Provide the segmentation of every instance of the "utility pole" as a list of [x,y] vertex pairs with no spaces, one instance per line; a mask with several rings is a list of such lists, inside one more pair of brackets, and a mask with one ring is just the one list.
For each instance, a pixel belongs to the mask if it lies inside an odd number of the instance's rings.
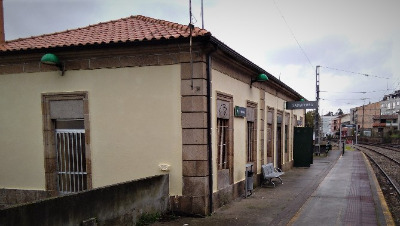
[[320,144],[319,127],[319,90],[319,71],[320,67],[318,64],[316,67],[316,97],[317,105],[314,118],[315,144],[318,145],[318,153],[320,153]]
[[362,124],[362,134],[364,134],[364,120],[365,110],[365,106],[363,103],[363,111]]
[[359,125],[355,124],[356,130],[355,139],[356,143],[357,146],[358,143],[358,138],[357,140],[358,132],[358,126]]

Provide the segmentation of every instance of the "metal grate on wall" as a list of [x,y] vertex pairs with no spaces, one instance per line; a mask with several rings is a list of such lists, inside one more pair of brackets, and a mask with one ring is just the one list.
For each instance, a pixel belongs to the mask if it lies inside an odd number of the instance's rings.
[[252,122],[248,121],[247,124],[247,158],[247,162],[251,162],[255,161],[253,159],[254,141],[254,132],[255,134],[254,127],[254,122]]
[[72,193],[82,191],[87,189],[87,178],[85,146],[85,129],[55,129],[56,137],[57,168],[58,191],[62,194]]
[[224,169],[228,169],[229,168],[228,161],[228,148],[229,136],[228,132],[229,126],[228,127],[229,121],[230,120],[218,118],[217,121],[218,144],[218,149],[217,164],[218,170]]

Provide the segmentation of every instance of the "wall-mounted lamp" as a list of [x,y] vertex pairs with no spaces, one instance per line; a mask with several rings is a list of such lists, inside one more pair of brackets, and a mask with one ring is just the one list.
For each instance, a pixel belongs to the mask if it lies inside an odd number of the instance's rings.
[[41,63],[49,65],[54,65],[58,67],[61,71],[62,72],[61,76],[65,75],[64,74],[64,66],[60,61],[58,57],[54,54],[50,53],[46,53],[48,54],[43,55],[41,59]]
[[250,87],[251,88],[253,83],[256,82],[264,82],[269,80],[267,76],[268,75],[263,74],[259,74],[256,78],[251,80]]

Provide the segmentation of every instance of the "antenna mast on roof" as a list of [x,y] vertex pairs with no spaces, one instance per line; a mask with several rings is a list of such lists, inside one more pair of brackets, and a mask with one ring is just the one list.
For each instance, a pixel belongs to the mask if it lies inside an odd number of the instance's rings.
[[191,76],[191,87],[193,91],[193,85],[194,87],[193,80],[193,65],[192,48],[192,32],[193,28],[192,19],[192,13],[191,0],[189,0],[189,11],[190,21],[189,25],[190,35],[189,34],[190,42],[190,60]]
[[204,17],[203,4],[203,0],[201,0],[201,11],[202,25],[202,29],[204,29]]

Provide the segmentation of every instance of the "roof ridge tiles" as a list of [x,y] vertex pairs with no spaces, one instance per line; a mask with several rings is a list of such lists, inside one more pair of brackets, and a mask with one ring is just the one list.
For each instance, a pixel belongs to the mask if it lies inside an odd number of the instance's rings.
[[[171,22],[166,20],[157,19],[141,15],[135,15],[137,16],[132,16],[143,21],[148,22],[157,23],[161,25],[165,25],[171,28],[178,29],[185,32],[189,29],[189,26],[187,25],[180,24],[175,22]],[[200,28],[195,26],[193,30],[195,33],[204,34],[211,33],[205,29]]]
[[[62,31],[23,38],[19,38],[14,40],[8,40],[1,46],[0,51],[13,51],[33,49],[42,49],[58,47],[78,46],[82,46],[94,44],[121,43],[125,42],[168,39],[185,38],[189,37],[189,26],[164,20],[157,19],[140,15],[134,15],[124,18],[93,24],[86,26]],[[192,36],[211,36],[211,33],[207,30],[196,27],[192,31]]]

